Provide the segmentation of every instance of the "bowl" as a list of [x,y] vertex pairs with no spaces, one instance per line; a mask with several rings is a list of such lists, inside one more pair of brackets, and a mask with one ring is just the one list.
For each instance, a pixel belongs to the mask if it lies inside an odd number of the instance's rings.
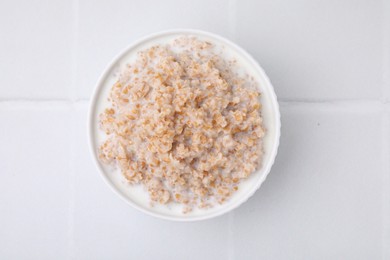
[[[156,33],[143,38],[131,44],[116,56],[108,65],[97,82],[89,108],[88,129],[89,141],[91,153],[98,170],[106,183],[110,186],[112,190],[131,206],[147,214],[163,219],[177,221],[198,221],[213,218],[224,214],[236,208],[248,200],[258,189],[264,181],[269,173],[276,157],[280,136],[280,113],[276,95],[270,81],[264,71],[256,61],[244,50],[232,42],[218,35],[204,31],[183,29],[178,29]],[[115,81],[121,67],[133,60],[137,51],[179,36],[181,35],[191,35],[223,46],[228,49],[241,64],[245,64],[245,69],[259,82],[259,89],[261,93],[262,112],[263,122],[266,132],[263,142],[264,153],[261,166],[258,170],[251,174],[249,178],[241,182],[239,190],[224,204],[205,210],[197,209],[190,213],[184,214],[177,211],[177,205],[159,205],[151,207],[148,201],[147,193],[142,189],[141,185],[135,186],[130,186],[125,180],[119,170],[115,170],[103,164],[99,161],[97,152],[102,136],[98,127],[98,115],[104,109],[109,90]]]

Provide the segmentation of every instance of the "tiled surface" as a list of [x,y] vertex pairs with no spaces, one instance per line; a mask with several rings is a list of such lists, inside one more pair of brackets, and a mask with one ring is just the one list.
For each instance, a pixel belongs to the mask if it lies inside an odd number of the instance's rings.
[[240,259],[310,259],[380,259],[382,252],[383,211],[382,206],[383,189],[388,188],[382,185],[387,173],[383,172],[382,142],[381,138],[384,121],[383,111],[378,107],[373,108],[362,105],[350,107],[331,107],[320,105],[311,106],[303,105],[282,105],[283,121],[283,130],[278,158],[272,173],[263,187],[247,204],[235,211],[234,228],[236,251],[235,258]]
[[85,105],[75,107],[74,127],[75,125],[74,139],[79,142],[72,148],[74,184],[74,207],[73,211],[74,223],[73,237],[74,241],[74,259],[81,259],[217,259],[226,259],[228,255],[228,220],[227,216],[212,220],[199,223],[176,223],[160,220],[147,216],[130,207],[113,193],[98,175],[94,165],[88,157],[87,135],[85,130],[86,114],[87,110]]
[[247,49],[265,68],[276,88],[278,96],[283,99],[312,99],[317,100],[340,99],[367,99],[378,98],[381,94],[382,76],[384,72],[383,63],[384,50],[383,45],[385,24],[383,2],[379,1],[360,0],[356,1],[314,1],[302,0],[294,1],[272,0],[261,1],[251,0],[244,0],[237,3],[236,26],[237,42]]
[[72,58],[72,5],[70,1],[63,1],[59,0],[49,1],[38,1],[19,0],[15,1],[0,1],[0,31],[1,35],[0,46],[0,69],[1,73],[0,82],[0,99],[18,99],[43,98],[48,99],[52,98],[59,99],[68,97],[72,74],[71,68]]
[[[77,83],[74,95],[78,98],[87,98],[90,96],[97,79],[111,59],[132,42],[142,36],[159,31],[175,28],[189,28],[206,30],[228,36],[228,6],[225,1],[221,0],[211,1],[206,0],[190,1],[178,1],[174,0],[162,1],[128,1],[122,0],[113,2],[108,0],[100,1],[99,2],[88,0],[79,2],[79,16],[77,50],[77,59],[79,68],[77,74]],[[106,16],[106,20],[101,18]]]
[[[70,135],[64,130],[70,126],[70,114],[68,108],[57,108],[24,106],[8,107],[0,105],[0,121],[2,122],[0,130],[0,153],[1,161],[0,188],[1,192],[0,201],[0,218],[1,222],[0,233],[0,259],[68,259],[69,225],[70,171],[69,164],[70,160],[69,149]],[[47,127],[50,122],[50,128]]]
[[[1,1],[0,6],[0,32],[3,37],[0,43],[0,195],[0,259],[266,259],[390,259],[390,104],[390,3],[385,1],[264,1],[245,0],[215,1],[99,1],[73,0],[69,1]],[[98,175],[89,154],[86,136],[86,118],[89,98],[98,76],[112,57],[132,41],[148,33],[176,27],[189,27],[208,30],[235,40],[257,58],[268,73],[281,100],[282,130],[281,146],[275,165],[263,187],[245,204],[230,214],[213,220],[196,223],[174,223],[155,219],[130,208],[112,192]]]

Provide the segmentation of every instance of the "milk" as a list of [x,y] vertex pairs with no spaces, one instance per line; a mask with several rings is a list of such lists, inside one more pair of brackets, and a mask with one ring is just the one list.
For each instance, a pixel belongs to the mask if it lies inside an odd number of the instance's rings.
[[[136,185],[130,185],[119,170],[98,162],[103,169],[104,174],[117,191],[127,200],[131,202],[140,208],[155,214],[171,217],[190,218],[203,216],[217,214],[223,210],[234,207],[247,199],[256,189],[265,177],[269,170],[264,166],[266,161],[273,160],[270,149],[274,144],[276,136],[275,121],[275,113],[272,102],[277,102],[273,95],[272,85],[270,90],[267,85],[270,85],[265,75],[246,56],[242,56],[239,50],[227,44],[220,39],[215,39],[211,36],[194,34],[188,34],[195,36],[199,39],[212,42],[215,46],[214,50],[223,58],[227,60],[236,59],[237,65],[235,69],[238,74],[242,76],[246,74],[252,77],[258,83],[260,92],[262,93],[261,100],[263,106],[262,111],[264,126],[266,130],[266,134],[263,141],[264,150],[263,165],[259,170],[251,174],[249,178],[241,181],[239,188],[228,201],[221,205],[216,205],[212,208],[208,209],[199,209],[195,207],[192,212],[185,214],[182,213],[182,205],[172,202],[166,205],[161,205],[156,203],[151,207],[149,196],[146,190],[142,184]],[[156,37],[130,49],[121,56],[109,69],[96,94],[96,105],[92,108],[92,112],[93,144],[93,149],[97,152],[98,147],[107,137],[103,131],[98,130],[99,115],[106,108],[110,107],[110,103],[107,100],[111,88],[118,78],[120,72],[125,65],[131,63],[135,60],[138,51],[148,48],[154,45],[172,43],[174,39],[184,34],[168,34],[168,35]]]

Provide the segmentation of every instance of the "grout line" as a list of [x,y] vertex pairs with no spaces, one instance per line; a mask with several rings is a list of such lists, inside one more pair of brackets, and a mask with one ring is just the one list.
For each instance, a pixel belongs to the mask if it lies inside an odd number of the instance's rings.
[[53,102],[62,101],[66,101],[70,102],[70,99],[62,98],[0,98],[0,102]]
[[[69,200],[68,211],[69,215],[68,224],[68,253],[69,259],[75,259],[75,234],[74,230],[75,222],[75,215],[74,217],[75,211],[75,177],[76,177],[74,169],[74,165],[73,156],[75,148],[74,146],[74,142],[70,142],[69,155],[70,155],[69,162]],[[70,118],[71,122],[70,131],[71,140],[75,140],[76,134],[75,124],[76,122],[75,113],[71,113],[71,117]],[[74,109],[74,105],[72,105],[72,109]]]
[[[382,137],[383,143],[382,147],[383,165],[384,171],[382,193],[383,191],[382,218],[383,229],[382,238],[382,259],[390,259],[390,184],[390,106],[385,106],[384,119],[384,125],[382,128],[383,133]],[[382,76],[382,102],[385,104],[390,104],[390,23],[390,16],[387,14],[390,10],[390,4],[388,0],[383,0],[382,19],[383,29],[382,64],[383,73]]]
[[279,100],[280,107],[313,107],[332,108],[355,109],[359,110],[364,109],[370,110],[375,109],[382,109],[388,107],[390,107],[390,103],[384,103],[378,100],[343,100],[335,101],[317,102],[313,102],[291,101],[287,101]]
[[19,99],[15,100],[9,99],[11,100],[0,100],[0,110],[3,109],[16,109],[20,108],[41,109],[46,109],[51,108],[49,109],[60,108],[69,108],[73,105],[81,104],[84,105],[90,104],[88,99],[80,99],[72,101],[71,100],[61,99],[51,99],[53,100],[47,99],[34,100],[24,99]]
[[235,252],[234,233],[234,229],[233,231],[234,223],[234,211],[231,211],[228,215],[228,238],[227,242],[228,248],[228,259],[230,260],[234,260],[235,258]]
[[383,53],[382,56],[382,70],[383,68],[382,75],[382,98],[383,102],[390,102],[390,17],[388,14],[390,10],[390,2],[386,0],[383,0],[382,3],[383,3],[382,22],[383,26],[382,31],[383,29],[382,35],[383,39],[382,40],[383,43],[382,48]]
[[229,0],[228,5],[228,13],[229,29],[229,33],[231,40],[236,41],[237,35],[237,12],[236,14],[237,8],[237,0]]
[[[390,104],[390,101],[386,101],[375,99],[349,99],[327,100],[303,99],[293,99],[279,98],[278,101],[281,104],[382,104],[386,105]],[[76,98],[72,99],[62,98],[36,98],[32,99],[26,98],[17,98],[1,99],[0,97],[0,103],[28,103],[32,104],[37,103],[35,104],[42,103],[60,103],[67,104],[82,103],[86,103],[91,100],[88,98]]]
[[382,234],[382,259],[390,259],[390,188],[389,190],[390,184],[390,108],[386,108],[384,114],[384,124],[382,128],[383,133],[382,134],[382,139],[384,142],[382,146],[383,165],[384,171],[382,187],[383,195],[382,200],[383,204],[382,205],[383,209],[382,218],[383,227]]
[[[334,108],[359,109],[363,108],[367,109],[390,108],[390,102],[385,102],[377,100],[351,100],[307,101],[297,100],[279,99],[279,105],[282,107],[315,107]],[[29,108],[33,109],[62,108],[69,108],[75,105],[88,105],[91,99],[81,98],[72,100],[68,99],[4,99],[0,99],[0,109],[8,109]]]
[[386,104],[390,103],[390,102],[382,99],[310,99],[300,98],[295,99],[283,98],[278,98],[279,103],[310,103],[308,104],[315,103],[331,104],[344,103],[379,103]]
[[[74,112],[75,105],[80,104],[89,103],[89,99],[77,99],[76,96],[77,76],[78,68],[78,53],[79,29],[79,0],[72,0],[72,11],[73,15],[72,24],[73,37],[72,44],[72,71],[71,69],[72,77],[69,96],[70,96],[70,100],[60,100],[56,102],[61,103],[65,103],[65,105],[70,106]],[[70,156],[69,163],[69,176],[70,180],[69,195],[69,208],[68,231],[68,253],[69,259],[75,259],[75,214],[75,187],[76,177],[74,169],[74,160],[73,156],[75,148],[74,146],[74,142],[70,142],[69,151]],[[75,113],[71,113],[71,124],[70,128],[72,140],[75,140],[76,132],[75,126],[76,124],[76,120]]]
[[78,71],[78,54],[79,32],[79,0],[73,0],[72,3],[73,12],[72,29],[73,33],[72,48],[72,59],[71,82],[70,91],[69,95],[71,100],[75,100],[76,98],[77,75]]
[[[382,100],[370,99],[364,99],[342,100],[316,100],[294,99],[282,99],[277,100],[280,106],[308,106],[312,105],[317,106],[322,106],[326,105],[335,106],[347,106],[354,107],[352,106],[377,107],[383,106],[386,107],[390,107],[390,101],[386,102]],[[0,99],[0,108],[16,106],[41,107],[49,106],[53,107],[60,106],[69,106],[77,104],[89,104],[90,99],[86,98],[64,99],[66,98],[52,98],[28,99],[24,98],[8,99]]]
[[85,101],[89,101],[89,98],[79,98],[75,99],[57,98],[39,98],[35,99],[25,98],[19,98],[1,99],[0,97],[0,103],[7,102],[13,102],[24,103],[22,102],[28,103],[32,103],[51,102],[55,102],[72,103]]
[[282,116],[289,111],[292,110],[300,111],[302,113],[316,113],[320,112],[331,113],[336,113],[341,112],[351,114],[359,115],[376,113],[380,115],[386,109],[390,109],[390,103],[383,103],[379,101],[337,101],[320,103],[316,102],[283,102],[279,102],[279,103]]

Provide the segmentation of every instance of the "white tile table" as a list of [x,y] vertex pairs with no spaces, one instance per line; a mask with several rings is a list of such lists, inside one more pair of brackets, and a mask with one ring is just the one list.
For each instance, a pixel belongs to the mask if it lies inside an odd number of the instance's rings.
[[[3,0],[0,4],[0,259],[384,259],[390,258],[390,1],[349,0],[345,1],[274,0],[158,1],[93,1],[89,0],[49,1]],[[245,48],[259,61],[271,78],[280,101],[282,117],[282,137],[278,156],[271,173],[261,188],[246,204],[226,215],[212,220],[194,223],[174,223],[149,217],[126,205],[103,183],[94,166],[87,145],[86,122],[89,99],[98,76],[114,55],[134,40],[149,33],[172,28],[190,28],[208,30],[229,38]]]

